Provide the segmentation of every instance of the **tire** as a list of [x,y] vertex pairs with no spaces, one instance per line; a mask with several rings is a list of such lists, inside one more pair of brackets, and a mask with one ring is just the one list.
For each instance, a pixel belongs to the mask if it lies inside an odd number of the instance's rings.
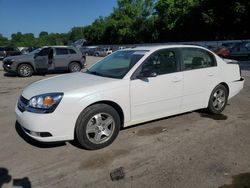
[[33,72],[33,69],[31,65],[27,64],[22,64],[18,66],[17,71],[18,76],[23,77],[28,77],[32,76]]
[[69,64],[69,72],[74,73],[72,72],[77,72],[81,71],[81,67],[82,68],[80,64],[77,62],[73,62]]
[[80,114],[76,123],[75,134],[75,138],[82,147],[86,149],[93,150],[100,149],[105,147],[109,145],[114,141],[118,134],[121,126],[121,121],[118,112],[112,107],[108,105],[104,104],[96,104],[91,106],[86,109]]
[[98,57],[99,55],[99,53],[95,53],[95,56]]
[[209,113],[214,114],[219,114],[225,109],[228,99],[228,89],[224,86],[220,84],[214,88],[210,96],[208,107],[207,109]]

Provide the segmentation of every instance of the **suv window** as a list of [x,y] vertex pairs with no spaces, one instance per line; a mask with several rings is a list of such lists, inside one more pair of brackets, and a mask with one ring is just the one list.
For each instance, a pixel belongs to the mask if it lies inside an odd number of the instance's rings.
[[48,56],[49,53],[51,48],[45,48],[41,50],[38,54],[38,56]]
[[156,75],[159,75],[176,72],[177,70],[177,66],[176,55],[174,51],[166,50],[162,50],[150,56],[142,66],[142,69],[147,69],[152,70],[158,74]]
[[69,49],[70,54],[76,54],[76,51],[72,49]]
[[213,55],[210,53],[204,50],[200,49],[190,48],[185,48],[187,49],[182,49],[183,66],[184,70],[187,70],[196,69],[209,67],[216,66],[216,61]]
[[56,55],[63,55],[68,54],[68,49],[66,48],[56,48]]
[[6,47],[6,51],[14,51],[14,48],[12,47]]

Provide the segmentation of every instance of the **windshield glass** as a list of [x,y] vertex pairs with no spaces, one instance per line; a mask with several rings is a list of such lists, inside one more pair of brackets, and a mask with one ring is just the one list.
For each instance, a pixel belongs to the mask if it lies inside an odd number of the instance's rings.
[[33,54],[40,53],[38,52],[42,49],[41,48],[37,48],[39,49],[36,49],[30,52],[29,54]]
[[94,65],[88,70],[85,72],[87,73],[105,77],[108,77],[122,79],[129,70],[144,56],[147,51],[139,50],[126,50],[122,51],[118,51],[108,56]]

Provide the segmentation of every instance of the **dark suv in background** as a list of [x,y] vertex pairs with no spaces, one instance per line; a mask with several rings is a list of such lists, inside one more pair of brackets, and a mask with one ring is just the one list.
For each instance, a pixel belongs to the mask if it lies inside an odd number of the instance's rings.
[[0,47],[0,59],[4,59],[5,57],[12,56],[20,55],[21,53],[19,49],[15,47]]

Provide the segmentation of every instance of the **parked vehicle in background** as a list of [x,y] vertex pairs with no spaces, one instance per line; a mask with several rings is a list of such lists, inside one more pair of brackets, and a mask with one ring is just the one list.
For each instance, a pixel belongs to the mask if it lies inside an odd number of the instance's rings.
[[52,46],[50,47],[44,47],[36,50],[30,53],[25,55],[13,56],[8,57],[3,60],[3,67],[6,72],[16,73],[22,77],[26,77],[30,76],[34,73],[39,73],[46,74],[47,72],[62,71],[75,72],[79,71],[86,66],[86,57],[81,52],[76,49],[72,47],[62,46]]
[[94,54],[96,50],[98,47],[96,46],[89,46],[87,47],[83,47],[81,50],[82,54],[85,54],[87,56],[94,56]]
[[236,59],[239,60],[250,60],[250,42],[244,42],[240,43],[236,45],[232,48],[230,50],[230,58]]
[[100,56],[104,57],[112,53],[113,52],[111,48],[107,47],[109,48],[97,48],[94,53],[95,56]]
[[229,42],[225,43],[222,43],[221,46],[223,46],[230,50],[235,46],[239,45],[240,44],[242,43],[240,42]]
[[20,55],[21,53],[19,49],[15,47],[0,47],[0,59],[2,59],[9,56],[13,56]]
[[209,113],[216,114],[221,113],[227,105],[227,101],[238,93],[243,88],[244,80],[241,76],[240,72],[240,68],[238,64],[227,63],[221,58],[212,52],[202,47],[187,45],[162,45],[164,46],[143,47],[139,47],[122,50],[113,53],[92,66],[84,74],[83,72],[59,76],[34,83],[25,88],[18,101],[15,109],[17,120],[26,134],[35,139],[42,142],[63,141],[76,139],[82,147],[89,149],[99,149],[107,146],[114,141],[122,127],[126,127],[152,120],[199,109],[206,108]]
[[223,46],[219,46],[219,47],[213,49],[212,51],[218,55],[219,56],[223,58],[228,58],[230,55],[230,50],[227,48]]

